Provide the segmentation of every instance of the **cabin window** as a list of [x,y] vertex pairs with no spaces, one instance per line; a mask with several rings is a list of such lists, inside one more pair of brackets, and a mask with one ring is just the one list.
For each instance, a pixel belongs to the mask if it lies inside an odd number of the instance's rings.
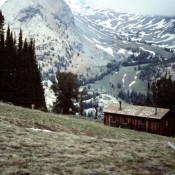
[[140,124],[145,125],[145,119],[141,119]]
[[128,122],[128,118],[126,116],[123,121],[124,124],[127,124]]
[[116,121],[116,117],[114,116],[112,116],[112,122],[115,122]]
[[168,121],[165,121],[165,125],[168,126]]

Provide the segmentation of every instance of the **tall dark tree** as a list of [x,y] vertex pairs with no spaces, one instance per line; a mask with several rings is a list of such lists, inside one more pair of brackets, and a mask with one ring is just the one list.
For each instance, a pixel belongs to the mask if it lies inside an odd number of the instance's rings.
[[146,105],[147,106],[153,106],[153,103],[152,96],[150,83],[148,82],[147,90],[146,103],[145,101]]
[[0,99],[2,99],[2,82],[3,84],[2,79],[3,66],[4,54],[4,44],[5,46],[4,41],[4,17],[1,11],[0,12]]
[[21,79],[23,83],[20,85],[22,85],[22,89],[21,93],[24,94],[20,97],[24,99],[21,99],[22,102],[23,100],[23,105],[27,107],[27,106],[31,106],[30,105],[35,103],[33,93],[34,93],[33,90],[31,82],[32,83],[33,83],[31,79],[34,78],[33,75],[30,70],[32,65],[31,66],[30,60],[31,62],[31,59],[29,55],[29,45],[27,41],[27,39],[25,39],[23,45],[21,61],[21,67],[23,67],[23,69],[20,69],[20,75],[23,75],[19,78]]
[[153,95],[153,102],[154,102],[156,106],[160,107],[169,108],[173,110],[175,109],[175,81],[172,81],[170,77],[168,79],[164,78],[160,78],[162,79],[155,81],[157,82],[153,82],[151,88]]
[[12,97],[12,90],[11,92],[12,86],[11,87],[12,79],[12,72],[13,60],[12,51],[13,39],[11,33],[9,25],[6,32],[5,46],[4,49],[3,63],[2,76],[1,74],[2,78],[2,97],[3,101],[9,101],[7,102],[11,101]]
[[[3,52],[4,44],[4,17],[1,11],[0,12],[0,56],[2,52]],[[0,57],[0,58],[1,58],[2,57]]]
[[4,29],[3,31],[4,18],[0,10],[0,100],[7,102],[11,102],[16,105],[19,105],[25,107],[31,107],[32,104],[34,104],[36,108],[43,109],[41,110],[46,110],[46,107],[43,87],[41,81],[41,77],[39,69],[37,64],[35,50],[35,44],[33,40],[27,41],[27,39],[23,40],[22,30],[20,29],[19,37],[17,42],[16,35],[12,33],[9,26],[8,26],[5,39],[4,38]]
[[18,79],[17,77],[16,83],[16,87],[18,90],[17,94],[18,98],[17,97],[16,102],[15,104],[17,105],[21,105],[21,101],[25,102],[27,100],[23,99],[25,98],[24,94],[25,88],[21,82],[24,82],[25,81],[24,70],[23,57],[22,59],[23,55],[23,38],[22,29],[20,29],[19,36],[17,40],[17,47],[16,62],[17,62],[16,67],[16,72]]
[[[4,46],[4,17],[1,11],[0,12],[0,55],[2,53]],[[0,58],[1,58],[1,57],[0,56]]]
[[43,86],[41,82],[42,80],[39,67],[38,66],[36,58],[35,49],[35,41],[31,39],[30,41],[28,50],[29,54],[29,58],[30,58],[28,62],[29,68],[28,72],[32,75],[30,81],[30,88],[32,89],[33,93],[34,94],[30,94],[34,97],[33,100],[34,100],[37,107],[38,108],[42,108],[44,111],[46,108],[45,102],[44,91]]
[[0,9],[0,35],[4,34],[4,28],[3,30],[4,24],[4,17]]
[[58,113],[68,114],[73,112],[77,109],[76,108],[74,104],[73,101],[78,99],[79,97],[79,81],[78,83],[77,75],[70,72],[66,73],[64,72],[58,72],[56,76],[58,81],[58,83],[55,83],[52,87],[53,90],[57,98],[54,108],[54,111]]

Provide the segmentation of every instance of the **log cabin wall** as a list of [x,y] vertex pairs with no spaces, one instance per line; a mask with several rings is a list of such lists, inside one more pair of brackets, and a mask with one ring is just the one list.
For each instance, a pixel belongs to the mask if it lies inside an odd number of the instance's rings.
[[175,136],[175,117],[172,113],[168,113],[161,119],[155,119],[143,117],[131,116],[126,115],[118,114],[105,113],[104,118],[104,124],[107,125],[115,127],[118,127],[132,129],[151,133],[156,134],[167,136]]
[[161,135],[172,136],[174,137],[175,135],[175,115],[171,112],[169,112],[168,115],[167,115],[164,117],[163,118],[161,121]]

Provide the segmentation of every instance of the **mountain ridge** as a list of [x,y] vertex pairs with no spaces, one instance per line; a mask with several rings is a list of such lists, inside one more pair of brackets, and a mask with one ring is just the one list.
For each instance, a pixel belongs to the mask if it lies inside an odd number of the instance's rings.
[[[109,35],[113,36],[115,40],[115,38],[119,38],[124,37],[125,40],[148,42],[156,45],[160,47],[166,47],[166,46],[171,49],[175,49],[175,17],[158,16],[148,15],[143,15],[124,13],[118,12],[114,10],[108,9],[96,9],[82,4],[77,1],[72,2],[71,0],[67,0],[67,2],[72,10],[73,13],[77,19],[82,21],[84,20],[89,21],[92,28],[94,27],[99,28],[100,31],[105,32],[109,32]],[[154,39],[151,41],[152,37]],[[165,34],[167,35],[162,35]]]
[[[149,52],[150,55],[157,56],[161,59],[162,56],[168,59],[172,57],[174,53],[175,44],[175,36],[174,32],[175,24],[175,20],[173,17],[165,18],[159,16],[137,15],[117,12],[109,9],[94,9],[84,4],[79,3],[78,1],[64,0],[59,1],[55,0],[50,1],[46,0],[42,1],[42,3],[38,0],[31,0],[30,2],[26,2],[19,0],[7,0],[1,8],[6,18],[7,24],[8,22],[17,33],[21,27],[22,28],[26,37],[34,37],[36,41],[36,53],[43,77],[45,79],[55,80],[55,73],[58,71],[70,71],[78,74],[79,78],[84,82],[88,79],[105,75],[111,72],[107,66],[116,62],[126,62],[130,56],[137,54],[132,50],[138,50],[137,55],[141,52]],[[166,30],[161,30],[165,25],[167,26]],[[19,4],[19,8],[15,7]]]
[[[1,8],[6,20],[6,24],[10,25],[17,34],[21,27],[23,31],[24,37],[31,38],[35,38],[36,44],[36,53],[39,64],[42,69],[42,73],[44,77],[49,78],[46,76],[53,76],[58,71],[65,70],[70,67],[71,61],[78,53],[82,46],[80,42],[79,37],[76,33],[74,22],[74,18],[67,4],[62,0],[60,1],[56,0],[52,0],[52,4],[54,1],[57,5],[53,6],[46,0],[41,2],[37,0],[33,0],[29,2],[18,0],[13,0],[11,1],[6,1]],[[15,8],[18,4],[19,8]],[[43,4],[41,3],[46,2]]]
[[[151,52],[157,51],[157,53],[161,51],[163,55],[167,56],[169,54],[165,52],[159,47],[163,47],[171,50],[175,49],[175,36],[174,32],[175,24],[175,19],[171,18],[166,18],[168,27],[164,31],[159,31],[164,25],[165,20],[161,17],[155,17],[140,15],[136,15],[123,13],[119,13],[109,9],[94,9],[89,6],[84,5],[76,1],[67,0],[65,1],[52,0],[52,1],[45,0],[41,2],[38,0],[33,0],[29,2],[25,2],[20,0],[7,0],[2,6],[1,8],[6,18],[6,23],[10,24],[17,33],[21,27],[22,28],[25,36],[35,38],[36,42],[36,52],[39,64],[42,69],[42,74],[44,78],[48,78],[54,81],[54,76],[57,71],[71,71],[78,74],[81,77],[90,78],[103,73],[107,70],[106,65],[114,60],[121,61],[127,58],[131,53],[127,51],[127,47],[135,45],[135,47],[142,47]],[[151,30],[154,26],[154,32]],[[172,57],[170,53],[168,57]]]

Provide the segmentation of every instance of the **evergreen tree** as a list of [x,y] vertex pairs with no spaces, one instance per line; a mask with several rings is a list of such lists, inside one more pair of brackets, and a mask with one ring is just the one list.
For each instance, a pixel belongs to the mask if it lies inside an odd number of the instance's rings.
[[79,95],[79,83],[77,77],[77,75],[70,72],[67,73],[63,72],[58,72],[56,76],[58,81],[58,83],[55,83],[52,87],[53,90],[57,98],[57,100],[56,102],[53,110],[58,113],[68,114],[74,112],[76,108],[73,103],[73,100],[77,100]]
[[0,10],[0,100],[7,102],[12,102],[13,104],[31,108],[31,104],[35,104],[35,107],[46,111],[46,107],[43,87],[41,81],[41,76],[38,67],[36,59],[35,50],[35,44],[33,40],[27,41],[27,39],[23,40],[22,29],[19,34],[18,43],[16,41],[16,37],[11,31],[9,25],[6,32],[6,37],[4,40],[4,32],[3,30],[4,18]]
[[18,90],[18,98],[16,100],[16,105],[21,105],[21,101],[23,101],[23,104],[26,100],[25,99],[25,89],[24,84],[21,84],[25,81],[24,70],[25,69],[23,61],[23,43],[24,45],[23,40],[22,29],[20,29],[18,40],[17,47],[17,52],[16,63],[17,61],[16,69],[16,73],[18,78],[16,82],[17,84],[16,83],[16,87]]
[[17,59],[17,51],[16,42],[16,38],[15,33],[14,35],[11,31],[11,40],[12,38],[11,45],[11,56],[12,60],[11,71],[11,89],[10,87],[11,91],[12,95],[11,94],[12,99],[9,101],[13,101],[14,104],[16,104],[16,100],[19,94],[18,91],[17,80],[18,82],[17,67],[18,64]]
[[13,39],[11,34],[10,27],[8,26],[6,34],[5,44],[4,51],[3,63],[2,67],[3,65],[2,76],[2,97],[3,101],[8,102],[10,102],[12,98],[12,94],[13,94],[11,90],[12,88],[11,84],[12,82],[12,68],[13,64],[12,49]]
[[169,108],[173,110],[174,110],[175,106],[175,81],[172,81],[170,76],[167,80],[165,77],[158,80],[157,81],[152,83],[151,89],[153,94],[153,101],[156,106],[165,108]]
[[4,27],[3,29],[4,25],[4,15],[3,17],[1,10],[0,13],[0,101],[2,98],[2,93],[3,95],[2,90],[3,92],[2,87],[2,83],[3,85],[2,79],[3,67],[4,53]]
[[146,103],[145,101],[146,105],[147,106],[152,106],[153,105],[152,100],[151,87],[149,81],[148,83],[147,90]]
[[21,101],[22,102],[23,100],[23,106],[29,107],[33,104],[35,104],[34,98],[33,93],[34,95],[34,91],[32,87],[33,84],[30,84],[34,82],[32,82],[32,78],[34,78],[33,75],[30,70],[32,65],[30,63],[31,59],[29,55],[29,46],[27,40],[28,39],[25,39],[23,44],[22,55],[21,60],[22,58],[21,62],[23,69],[21,69],[22,81],[22,83],[19,83],[22,85],[23,93],[22,91],[23,95]]
[[43,86],[41,82],[41,78],[40,69],[39,70],[38,65],[36,59],[35,48],[35,44],[34,40],[31,39],[29,45],[29,55],[30,59],[28,63],[29,67],[29,70],[28,70],[32,76],[31,75],[32,79],[31,77],[30,82],[31,80],[30,85],[31,90],[32,88],[33,94],[31,94],[34,98],[33,97],[33,102],[34,100],[37,108],[42,108],[42,110],[46,110],[46,106],[45,102],[44,91]]

